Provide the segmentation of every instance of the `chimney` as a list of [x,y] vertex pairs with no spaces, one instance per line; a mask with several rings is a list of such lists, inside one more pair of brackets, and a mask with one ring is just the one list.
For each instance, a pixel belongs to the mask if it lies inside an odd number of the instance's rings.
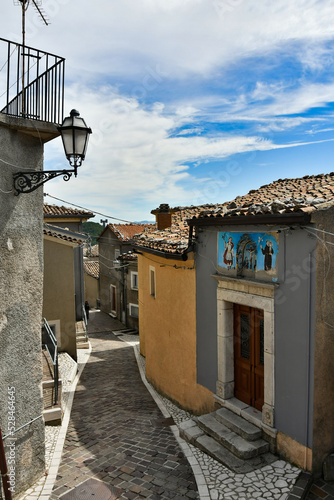
[[173,211],[170,208],[168,204],[160,204],[159,208],[155,209],[150,212],[155,215],[156,219],[157,227],[158,230],[162,230],[171,227],[172,221],[172,215]]

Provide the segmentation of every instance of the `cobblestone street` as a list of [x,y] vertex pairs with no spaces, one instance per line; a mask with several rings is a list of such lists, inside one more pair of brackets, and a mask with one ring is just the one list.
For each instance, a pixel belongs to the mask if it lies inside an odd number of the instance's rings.
[[[279,458],[272,464],[246,474],[237,474],[196,448],[179,438],[178,426],[192,416],[157,393],[147,381],[145,375],[145,359],[139,353],[139,336],[119,332],[123,325],[100,311],[92,311],[89,322],[89,336],[92,349],[79,349],[78,354],[79,373],[74,381],[77,364],[67,355],[61,354],[61,371],[63,383],[63,403],[65,410],[62,427],[46,426],[46,463],[47,475],[39,480],[20,500],[78,500],[94,498],[101,500],[132,499],[197,498],[203,500],[259,499],[298,500],[305,497],[306,480],[299,469]],[[333,485],[319,480],[314,483],[306,499],[310,500],[333,499]]]
[[191,467],[178,445],[168,425],[172,422],[165,419],[141,380],[138,370],[133,348],[120,340],[109,332],[90,333],[92,353],[80,379],[75,396],[61,462],[51,499],[54,500],[88,479],[93,478],[100,480],[112,487],[111,491],[115,498],[150,498],[154,499],[173,498],[199,498],[195,479]]

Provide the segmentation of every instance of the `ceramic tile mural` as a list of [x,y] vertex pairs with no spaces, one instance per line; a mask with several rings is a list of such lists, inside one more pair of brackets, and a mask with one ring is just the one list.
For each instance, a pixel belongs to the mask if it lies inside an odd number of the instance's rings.
[[231,274],[244,272],[247,274],[251,274],[263,271],[269,275],[276,274],[276,262],[278,251],[278,232],[272,232],[268,233],[258,232],[250,233],[218,232],[218,266],[224,270],[231,271]]

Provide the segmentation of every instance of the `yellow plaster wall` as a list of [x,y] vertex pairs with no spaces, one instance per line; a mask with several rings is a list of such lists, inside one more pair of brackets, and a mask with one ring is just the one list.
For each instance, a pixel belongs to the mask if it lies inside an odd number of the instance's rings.
[[278,432],[277,437],[277,451],[280,456],[286,460],[307,471],[312,471],[312,450],[301,444],[296,441],[290,437],[281,432]]
[[55,239],[44,238],[44,275],[43,298],[43,316],[49,321],[60,320],[61,337],[60,350],[67,352],[76,360],[76,338],[75,305],[74,269],[73,256],[73,250],[72,246],[59,242]]
[[[177,403],[183,408],[198,414],[213,411],[214,407],[213,393],[196,382],[196,291],[194,262],[193,257],[186,261],[172,260],[149,254],[138,255],[139,291],[139,324],[141,353],[146,357],[146,376],[158,391]],[[156,298],[150,297],[149,272],[150,266],[155,267],[156,285]]]
[[85,301],[88,301],[90,307],[93,308],[97,307],[97,301],[99,298],[99,280],[89,275],[85,272],[84,273],[85,295]]

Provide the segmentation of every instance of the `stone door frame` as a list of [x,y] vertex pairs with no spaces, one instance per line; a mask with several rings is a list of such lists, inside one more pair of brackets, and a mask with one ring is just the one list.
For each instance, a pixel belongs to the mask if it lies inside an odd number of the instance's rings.
[[214,278],[218,280],[217,295],[217,341],[218,363],[218,378],[216,386],[216,395],[224,400],[234,398],[234,333],[233,304],[235,303],[263,310],[264,314],[264,404],[262,408],[262,423],[270,427],[274,428],[275,400],[274,381],[275,365],[275,355],[274,348],[275,342],[274,319],[274,290],[277,285],[270,283],[259,283],[242,279],[227,278],[215,275]]

